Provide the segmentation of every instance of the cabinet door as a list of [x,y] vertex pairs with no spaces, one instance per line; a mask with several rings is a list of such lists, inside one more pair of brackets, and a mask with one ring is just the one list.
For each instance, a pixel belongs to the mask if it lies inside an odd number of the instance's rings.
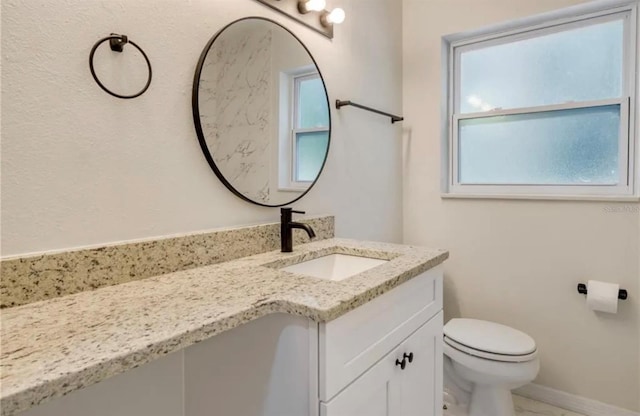
[[442,416],[443,382],[443,337],[442,333],[443,321],[443,313],[440,312],[408,338],[400,347],[400,354],[405,354],[413,353],[413,359],[402,372],[401,383],[401,416]]
[[[441,311],[417,330],[397,347],[329,402],[320,404],[321,416],[442,416],[443,376],[443,355],[442,338],[443,316]],[[411,363],[407,357],[404,371],[396,364],[396,360],[402,360],[405,354],[413,356]]]
[[401,391],[401,370],[395,363],[398,353],[396,349],[383,358],[333,399],[327,403],[320,402],[320,416],[401,416],[400,409]]

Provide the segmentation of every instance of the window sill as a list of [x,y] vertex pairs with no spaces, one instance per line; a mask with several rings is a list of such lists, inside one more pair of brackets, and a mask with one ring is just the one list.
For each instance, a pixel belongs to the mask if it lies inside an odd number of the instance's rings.
[[277,190],[281,192],[285,192],[300,193],[305,191],[308,189],[308,185],[307,187],[302,187],[298,188],[292,187],[279,187]]
[[564,195],[530,195],[508,194],[491,194],[449,193],[441,193],[441,199],[486,199],[509,200],[547,200],[570,201],[592,201],[596,202],[600,201],[609,202],[640,202],[640,195]]

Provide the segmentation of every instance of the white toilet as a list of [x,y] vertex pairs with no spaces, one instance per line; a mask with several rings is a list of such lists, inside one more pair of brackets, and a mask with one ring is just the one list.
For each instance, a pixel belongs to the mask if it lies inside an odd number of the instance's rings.
[[444,348],[445,402],[456,407],[450,413],[456,416],[464,414],[471,416],[514,416],[514,411],[511,390],[522,386],[534,380],[539,370],[539,363],[535,341],[525,333],[497,323],[473,319],[452,319],[444,327]]

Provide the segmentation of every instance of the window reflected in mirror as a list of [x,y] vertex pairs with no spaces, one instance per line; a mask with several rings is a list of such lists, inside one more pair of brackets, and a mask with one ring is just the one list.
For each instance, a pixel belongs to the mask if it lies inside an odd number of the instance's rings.
[[193,93],[194,121],[199,141],[207,162],[224,185],[236,195],[248,201],[267,206],[282,206],[301,198],[313,185],[322,171],[328,151],[331,127],[327,93],[319,70],[306,47],[290,32],[278,24],[263,18],[246,18],[233,23],[220,31],[208,44],[202,54],[197,67]]
[[286,133],[281,135],[286,138],[280,145],[289,150],[279,165],[281,172],[279,177],[287,179],[279,184],[281,190],[293,190],[306,189],[309,185],[318,176],[323,165],[328,146],[329,134],[329,111],[327,106],[323,104],[324,86],[318,72],[313,68],[301,68],[290,72],[286,84],[280,87],[285,88],[293,95],[292,105],[289,111],[291,115],[290,122]]

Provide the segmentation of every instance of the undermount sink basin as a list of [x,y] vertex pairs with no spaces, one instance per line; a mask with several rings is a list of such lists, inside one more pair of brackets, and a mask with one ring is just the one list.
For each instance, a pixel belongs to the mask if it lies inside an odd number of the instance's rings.
[[331,254],[315,259],[288,266],[280,269],[288,272],[305,275],[328,280],[339,281],[386,263],[389,260],[383,260],[357,256],[340,254]]

